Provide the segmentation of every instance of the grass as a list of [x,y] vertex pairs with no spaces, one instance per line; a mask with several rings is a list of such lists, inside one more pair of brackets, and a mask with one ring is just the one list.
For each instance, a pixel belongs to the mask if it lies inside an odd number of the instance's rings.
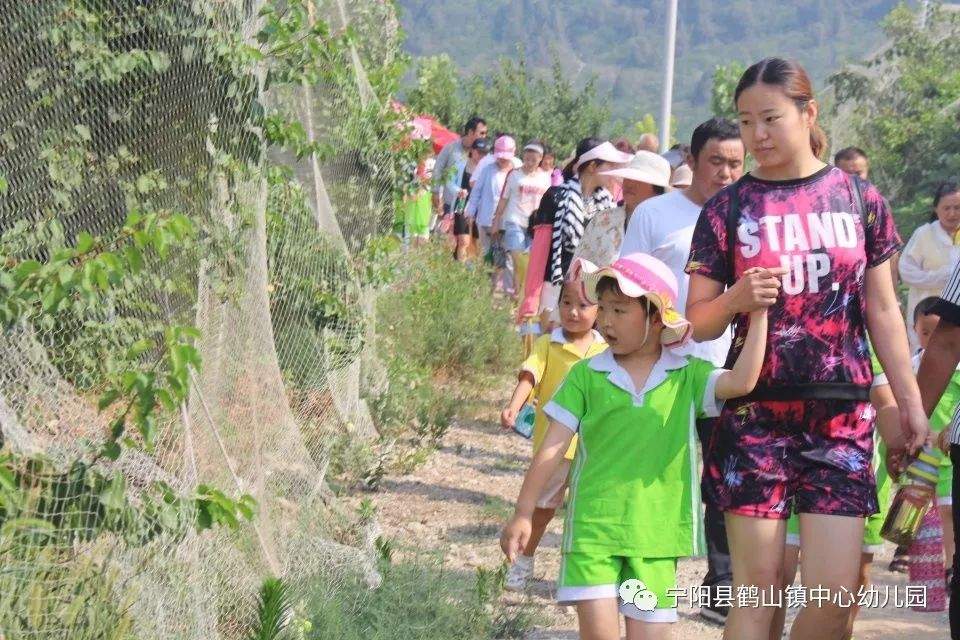
[[486,496],[481,511],[481,515],[485,518],[502,522],[506,522],[513,515],[514,509],[513,503],[505,500],[497,496]]
[[317,576],[306,588],[307,595],[302,609],[308,616],[294,624],[306,640],[487,640],[495,638],[522,638],[537,620],[529,606],[512,607],[509,611],[496,604],[502,593],[504,571],[502,567],[495,570],[480,568],[473,574],[444,567],[438,554],[419,554],[402,563],[382,565],[383,582],[377,589],[371,590],[362,585],[358,577],[342,574]]

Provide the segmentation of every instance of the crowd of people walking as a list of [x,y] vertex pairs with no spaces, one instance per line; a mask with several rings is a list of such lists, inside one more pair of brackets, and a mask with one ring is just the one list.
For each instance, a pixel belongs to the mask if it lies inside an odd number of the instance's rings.
[[[768,57],[747,68],[734,92],[738,123],[715,117],[695,127],[689,142],[660,155],[655,135],[635,141],[584,138],[562,163],[543,140],[517,141],[506,132],[488,137],[487,122],[476,116],[464,124],[462,137],[442,148],[432,169],[434,227],[447,237],[455,260],[487,260],[494,288],[516,300],[518,331],[528,338],[515,389],[500,417],[504,429],[517,429],[532,416],[533,457],[501,545],[510,563],[506,587],[523,591],[534,577],[534,554],[546,527],[567,496],[557,600],[577,606],[582,639],[617,639],[623,615],[629,639],[668,637],[676,614],[676,561],[683,556],[707,555],[701,616],[724,627],[724,637],[739,640],[780,638],[784,624],[783,607],[750,606],[720,595],[732,589],[783,594],[799,566],[803,585],[856,595],[865,589],[895,485],[918,452],[937,448],[936,526],[943,536],[936,576],[922,575],[931,610],[938,609],[935,594],[949,588],[952,637],[960,639],[960,581],[953,578],[956,520],[951,460],[960,460],[960,421],[954,415],[960,396],[960,184],[945,182],[932,195],[931,218],[902,245],[891,207],[869,179],[869,158],[859,147],[842,148],[827,164],[828,141],[818,123],[819,109],[808,75],[797,62]],[[801,609],[790,631],[795,639],[851,638],[858,606],[833,600]],[[903,570],[924,559],[901,547],[891,568]],[[904,309],[897,298],[900,280],[908,291]]]

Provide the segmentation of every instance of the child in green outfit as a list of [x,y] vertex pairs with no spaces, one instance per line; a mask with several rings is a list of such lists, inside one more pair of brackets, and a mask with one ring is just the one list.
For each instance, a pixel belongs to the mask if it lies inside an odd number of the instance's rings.
[[608,351],[576,363],[544,410],[550,421],[547,434],[525,477],[514,515],[501,536],[501,548],[511,561],[518,557],[530,538],[536,500],[562,460],[575,433],[579,436],[570,482],[570,495],[561,548],[562,559],[556,600],[577,605],[581,637],[599,640],[619,640],[619,614],[625,615],[628,640],[669,638],[669,623],[677,620],[676,603],[670,592],[676,585],[676,559],[703,552],[695,418],[720,414],[721,401],[748,394],[755,387],[764,356],[767,327],[765,297],[749,316],[749,329],[743,350],[732,370],[719,369],[705,360],[684,356],[671,349],[687,341],[692,327],[675,309],[677,286],[675,275],[661,261],[644,254],[631,254],[600,270],[585,261],[575,266],[584,270],[584,293],[589,300],[599,300],[599,327],[608,344]]

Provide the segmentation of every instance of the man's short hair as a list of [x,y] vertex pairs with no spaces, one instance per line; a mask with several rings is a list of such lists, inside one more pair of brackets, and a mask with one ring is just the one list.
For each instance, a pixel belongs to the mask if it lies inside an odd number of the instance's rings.
[[487,124],[485,120],[481,117],[477,116],[471,116],[466,122],[464,126],[463,133],[465,135],[476,129],[479,125],[483,124]]
[[935,296],[930,296],[921,300],[914,309],[913,316],[913,322],[915,325],[920,318],[933,314],[933,310],[939,300],[939,298]]
[[851,161],[861,157],[868,161],[868,157],[865,151],[858,147],[854,146],[850,146],[840,150],[835,154],[834,163],[836,165],[843,161]]
[[706,145],[709,140],[714,139],[721,141],[736,139],[740,140],[740,132],[738,126],[730,120],[722,117],[715,117],[702,123],[695,128],[692,135],[690,147],[690,153],[695,160],[699,158],[699,154]]

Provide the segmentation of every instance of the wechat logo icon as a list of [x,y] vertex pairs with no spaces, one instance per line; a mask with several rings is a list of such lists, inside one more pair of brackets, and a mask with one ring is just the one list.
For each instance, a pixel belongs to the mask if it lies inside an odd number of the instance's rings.
[[639,609],[643,611],[655,611],[657,604],[657,596],[652,591],[648,590],[644,582],[637,579],[628,579],[619,586],[619,595],[624,602],[633,604]]

